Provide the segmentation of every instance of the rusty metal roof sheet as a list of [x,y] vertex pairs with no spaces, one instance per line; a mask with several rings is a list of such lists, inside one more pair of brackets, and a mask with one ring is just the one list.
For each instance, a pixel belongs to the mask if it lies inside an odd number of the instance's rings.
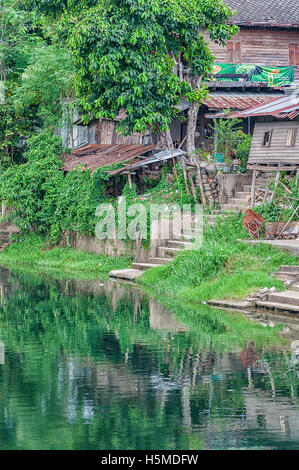
[[135,145],[121,144],[117,145],[105,144],[89,144],[74,150],[69,156],[65,157],[63,167],[64,171],[70,171],[77,167],[81,167],[84,169],[90,169],[92,173],[99,168],[122,162],[128,161],[139,155],[142,155],[154,149],[156,145]]
[[138,168],[155,163],[165,161],[169,159],[174,158],[182,157],[185,153],[182,149],[175,149],[173,150],[169,150],[161,151],[147,158],[137,159],[122,168],[109,172],[110,175],[120,174],[126,171],[131,171]]
[[278,95],[269,94],[251,93],[252,94],[238,93],[226,94],[222,93],[214,94],[211,93],[208,98],[204,100],[204,104],[210,109],[235,109],[240,110],[266,103],[271,101],[272,99]]
[[298,116],[299,112],[299,94],[291,94],[280,98],[276,98],[265,104],[257,106],[251,107],[246,110],[233,113],[229,116],[231,118],[236,117],[240,118],[244,118],[258,116],[271,116],[282,119],[285,118],[293,119]]

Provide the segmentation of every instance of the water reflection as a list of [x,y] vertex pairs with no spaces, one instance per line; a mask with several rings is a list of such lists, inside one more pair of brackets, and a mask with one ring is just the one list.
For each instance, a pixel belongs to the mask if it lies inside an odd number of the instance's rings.
[[298,342],[293,336],[282,343],[273,328],[265,327],[242,316],[203,308],[198,311],[195,307],[179,306],[174,314],[132,287],[113,282],[101,283],[97,281],[51,281],[44,278],[11,273],[4,269],[0,274],[3,295],[0,313],[0,344],[5,344],[5,361],[0,349],[0,409],[0,449],[165,449],[298,448],[299,439],[298,378]]

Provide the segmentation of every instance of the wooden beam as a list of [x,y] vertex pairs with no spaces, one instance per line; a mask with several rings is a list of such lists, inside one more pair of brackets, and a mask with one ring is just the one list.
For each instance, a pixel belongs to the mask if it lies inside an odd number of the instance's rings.
[[251,192],[251,208],[254,209],[255,203],[255,192],[256,178],[257,170],[254,170],[253,173],[252,181]]
[[279,169],[281,171],[292,171],[299,170],[299,165],[293,166],[286,166],[262,165],[247,165],[247,170],[254,170],[268,172],[268,171],[271,172],[276,171]]
[[128,178],[129,188],[132,189],[132,182],[131,175],[132,174],[128,173]]

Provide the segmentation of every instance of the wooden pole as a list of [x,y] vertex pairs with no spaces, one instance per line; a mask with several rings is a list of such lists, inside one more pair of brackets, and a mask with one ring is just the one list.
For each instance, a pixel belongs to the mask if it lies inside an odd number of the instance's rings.
[[[278,170],[276,174],[275,181],[275,189],[277,189],[279,183],[280,175],[280,171]],[[270,199],[270,203],[272,203],[274,198],[275,192],[275,190],[273,190]]]
[[188,177],[189,175],[189,180],[192,194],[195,201],[198,202],[198,200],[194,184],[193,179],[191,174],[189,172]]
[[197,171],[199,183],[199,185],[201,196],[203,207],[206,208],[207,204],[204,189],[202,179],[200,166],[198,164],[197,166]]
[[279,238],[283,233],[288,226],[292,220],[294,216],[295,216],[299,209],[299,206],[297,206],[297,207],[286,224],[283,228],[279,234],[276,239],[280,239]]
[[254,209],[255,203],[255,193],[256,177],[257,172],[255,169],[253,172],[252,182],[251,193],[251,208]]
[[190,195],[190,191],[189,189],[187,175],[185,159],[183,159],[183,172],[185,184],[186,190],[186,194],[189,195]]
[[129,188],[132,189],[132,182],[131,175],[132,174],[128,173],[128,180]]

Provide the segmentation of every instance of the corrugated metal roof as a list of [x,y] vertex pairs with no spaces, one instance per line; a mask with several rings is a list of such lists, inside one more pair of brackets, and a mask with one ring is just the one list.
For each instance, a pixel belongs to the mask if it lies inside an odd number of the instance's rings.
[[233,113],[229,116],[231,118],[236,117],[240,118],[244,118],[258,116],[271,116],[279,118],[285,118],[294,119],[299,113],[299,94],[291,94],[293,95],[288,95],[281,98],[272,99],[271,101],[263,105],[251,107],[247,110]]
[[70,156],[65,157],[63,167],[64,171],[69,171],[81,165],[85,169],[90,169],[93,173],[96,169],[116,163],[124,162],[132,159],[139,155],[142,155],[154,149],[156,145],[133,145],[121,144],[117,145],[105,144],[89,144],[74,150]]
[[247,94],[243,93],[227,94],[221,93],[223,94],[210,94],[208,98],[204,100],[204,104],[210,109],[236,109],[240,110],[259,105],[272,101],[274,97],[273,94]]
[[123,173],[125,171],[129,171],[148,165],[161,161],[165,161],[172,158],[177,158],[182,156],[186,153],[183,150],[179,149],[175,149],[173,150],[167,150],[159,152],[150,157],[134,162],[120,169],[109,172],[110,175],[114,175]]

